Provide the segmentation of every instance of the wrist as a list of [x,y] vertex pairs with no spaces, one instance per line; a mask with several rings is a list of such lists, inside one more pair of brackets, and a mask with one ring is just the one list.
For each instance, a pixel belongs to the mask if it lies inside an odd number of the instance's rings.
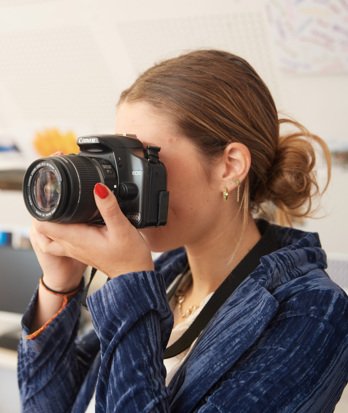
[[68,297],[72,296],[76,294],[83,289],[84,284],[84,280],[83,277],[78,285],[75,285],[77,284],[70,286],[58,287],[48,284],[45,279],[44,281],[44,276],[43,274],[40,278],[40,283],[44,290],[54,295],[60,296],[64,296]]

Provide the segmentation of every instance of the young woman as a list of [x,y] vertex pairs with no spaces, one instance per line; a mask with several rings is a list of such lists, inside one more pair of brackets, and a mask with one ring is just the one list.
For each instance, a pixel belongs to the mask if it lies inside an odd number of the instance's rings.
[[[97,184],[94,189],[95,201],[106,225],[102,227],[82,224],[60,224],[33,221],[31,240],[43,270],[43,277],[23,319],[24,331],[19,350],[19,384],[24,412],[84,412],[94,394],[96,412],[332,412],[348,379],[348,296],[325,274],[326,258],[317,235],[290,228],[293,219],[308,217],[312,210],[312,199],[318,188],[314,171],[315,161],[314,142],[322,148],[330,170],[329,153],[324,142],[294,121],[278,118],[277,110],[266,86],[251,66],[241,58],[222,51],[201,50],[162,62],[145,72],[121,97],[117,108],[116,131],[136,135],[143,143],[161,147],[160,157],[167,169],[170,198],[167,226],[136,230],[121,212],[115,197],[103,184]],[[110,281],[87,299],[95,331],[77,339],[78,323],[82,292],[81,281],[87,264],[109,275]],[[175,346],[186,331],[190,339],[178,350]],[[153,263],[150,251],[166,251]],[[280,221],[288,226],[274,225]],[[192,323],[199,324],[193,332]]]

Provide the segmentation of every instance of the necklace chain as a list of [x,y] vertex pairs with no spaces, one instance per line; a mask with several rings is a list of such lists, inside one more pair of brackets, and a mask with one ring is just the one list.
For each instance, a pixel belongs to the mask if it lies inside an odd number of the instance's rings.
[[195,312],[200,306],[194,305],[190,306],[187,310],[184,311],[183,308],[183,304],[185,300],[185,292],[182,290],[180,290],[175,293],[176,301],[176,307],[178,308],[180,316],[185,319],[187,318]]

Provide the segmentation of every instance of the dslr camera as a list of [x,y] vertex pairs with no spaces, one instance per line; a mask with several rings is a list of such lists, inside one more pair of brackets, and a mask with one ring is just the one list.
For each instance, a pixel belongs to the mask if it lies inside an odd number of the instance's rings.
[[160,148],[155,146],[144,147],[135,135],[102,135],[81,137],[77,140],[80,150],[79,154],[74,154],[42,158],[35,161],[29,166],[25,174],[23,184],[23,194],[26,207],[32,216],[41,221],[49,221],[61,223],[79,223],[104,224],[94,200],[93,190],[96,183],[100,182],[106,185],[115,195],[122,211],[132,224],[138,228],[165,225],[167,220],[169,194],[166,187],[166,168],[159,159]]

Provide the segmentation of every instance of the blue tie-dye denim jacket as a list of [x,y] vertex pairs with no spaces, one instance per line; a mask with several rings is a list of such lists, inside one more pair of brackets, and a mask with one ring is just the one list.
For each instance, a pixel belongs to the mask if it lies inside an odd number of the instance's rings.
[[95,331],[77,339],[81,296],[76,296],[35,340],[25,339],[35,306],[36,293],[23,319],[23,336],[19,348],[18,374],[23,412],[37,413],[84,412],[96,390],[96,412],[117,412],[126,413],[149,412],[211,413],[282,412],[332,412],[347,382],[348,360],[348,300],[344,292],[329,279],[325,271],[326,257],[316,234],[274,226],[281,249],[261,258],[260,263],[223,305],[198,339],[192,351],[169,385],[165,387],[165,370],[162,357],[172,326],[172,316],[166,298],[166,286],[185,268],[187,261],[185,250],[179,249],[162,255],[156,263],[156,271],[125,274],[110,281],[87,299]]

